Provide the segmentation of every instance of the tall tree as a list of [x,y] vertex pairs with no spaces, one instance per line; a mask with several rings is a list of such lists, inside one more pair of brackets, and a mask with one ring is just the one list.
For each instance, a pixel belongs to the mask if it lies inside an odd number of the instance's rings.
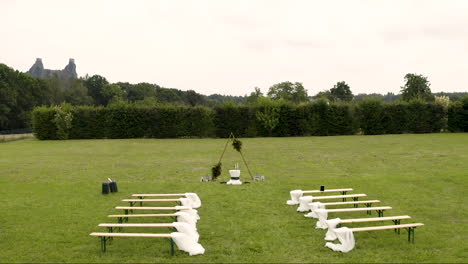
[[256,87],[254,88],[254,92],[251,93],[250,96],[247,97],[247,103],[251,104],[255,104],[257,103],[259,98],[263,97],[263,93],[261,92],[260,88]]
[[409,101],[413,99],[421,99],[425,101],[434,101],[434,97],[431,92],[430,87],[430,83],[426,77],[422,75],[409,73],[404,76],[405,82],[405,86],[401,87],[402,99],[406,101]]
[[120,100],[124,99],[125,95],[125,93],[121,87],[119,85],[115,84],[107,84],[102,87],[101,92],[101,97],[102,95],[104,105],[108,105],[112,100]]
[[343,81],[337,83],[334,87],[330,89],[330,95],[331,95],[330,99],[333,101],[339,101],[348,102],[352,101],[353,97],[354,97],[348,84],[347,84]]
[[103,96],[101,92],[101,91],[104,86],[104,85],[109,84],[105,77],[98,75],[94,75],[86,79],[84,83],[88,90],[88,94],[92,97],[95,105],[106,105],[107,101],[106,100]]
[[293,83],[286,81],[287,82],[282,82],[274,85],[269,88],[268,96],[273,99],[282,99],[296,103],[304,102],[308,102],[308,97],[307,92],[303,87],[302,83],[298,82]]

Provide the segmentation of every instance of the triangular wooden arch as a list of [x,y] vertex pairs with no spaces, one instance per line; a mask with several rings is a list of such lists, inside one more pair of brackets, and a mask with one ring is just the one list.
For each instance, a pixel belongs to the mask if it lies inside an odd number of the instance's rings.
[[[235,133],[231,132],[227,140],[223,151],[218,162],[218,164],[220,164],[225,153],[228,145],[230,141],[233,141],[237,139],[234,134]],[[253,177],[250,170],[248,165],[242,153],[242,151],[241,149],[237,151],[240,155],[241,156],[244,163],[252,180],[253,180]]]

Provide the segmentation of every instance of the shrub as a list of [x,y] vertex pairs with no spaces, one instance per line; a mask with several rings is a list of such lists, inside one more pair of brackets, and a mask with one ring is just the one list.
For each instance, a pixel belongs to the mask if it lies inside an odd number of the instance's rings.
[[37,107],[33,110],[32,115],[32,125],[33,133],[35,137],[41,140],[50,140],[57,139],[57,129],[54,122],[55,110],[56,109],[48,107],[43,106]]

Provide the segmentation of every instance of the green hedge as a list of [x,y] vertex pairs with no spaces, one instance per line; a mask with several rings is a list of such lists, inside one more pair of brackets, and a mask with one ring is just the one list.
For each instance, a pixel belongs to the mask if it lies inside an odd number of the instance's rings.
[[[83,106],[73,107],[69,110],[73,115],[71,128],[68,137],[72,139],[113,138],[143,138],[216,137],[228,137],[231,131],[238,137],[273,136],[318,136],[351,135],[360,131],[364,134],[384,134],[440,132],[445,126],[446,111],[441,105],[416,101],[411,102],[385,103],[375,99],[369,99],[356,104],[332,104],[322,101],[297,106],[288,103],[271,101],[254,106],[238,106],[230,103],[216,108],[198,107],[168,106],[149,107],[130,105],[118,105],[110,107],[99,107]],[[33,112],[32,117],[33,131],[38,139],[58,139],[57,126],[54,121],[57,107],[38,107]],[[468,99],[466,104],[458,103],[451,104],[448,110],[448,127],[450,131],[468,131],[467,120]]]
[[443,106],[437,104],[418,101],[390,103],[382,103],[379,99],[371,99],[362,100],[356,107],[356,118],[362,133],[367,135],[386,134],[415,133],[429,133],[440,132],[444,127],[445,110]]

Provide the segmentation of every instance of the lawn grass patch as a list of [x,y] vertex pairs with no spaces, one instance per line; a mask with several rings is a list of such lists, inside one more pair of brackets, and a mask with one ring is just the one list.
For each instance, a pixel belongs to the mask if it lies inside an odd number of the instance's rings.
[[[216,163],[226,139],[147,139],[42,141],[32,139],[3,143],[0,147],[0,262],[100,262],[104,263],[187,262],[263,263],[346,262],[414,262],[464,262],[468,259],[466,244],[467,208],[468,134],[426,134],[412,135],[312,137],[276,138],[243,138],[243,152],[253,173],[266,175],[266,181],[234,186],[229,186],[215,182],[201,183],[199,177],[210,174],[211,165]],[[129,238],[116,238],[106,253],[101,253],[98,239],[88,235],[92,232],[106,230],[96,226],[101,222],[117,222],[106,215],[121,213],[114,206],[129,204],[120,201],[135,193],[197,192],[203,202],[199,212],[201,219],[197,224],[201,244],[207,249],[204,255],[189,257],[187,253],[177,250],[175,258],[170,256],[168,242],[163,239]],[[425,226],[416,229],[415,245],[406,242],[406,231],[402,230],[400,236],[394,234],[392,230],[355,233],[356,249],[345,254],[332,251],[324,246],[324,230],[315,229],[315,220],[303,217],[294,206],[286,206],[291,189],[317,189],[323,184],[328,188],[353,187],[356,193],[366,193],[369,199],[379,199],[382,205],[392,206],[385,216],[407,214],[413,217],[412,222],[423,222]],[[229,148],[223,159],[223,172],[219,180],[228,180],[228,170],[241,161],[239,155]],[[118,182],[119,193],[101,195],[101,183],[110,177]],[[367,216],[363,213],[332,214],[331,217],[352,218]],[[241,166],[241,180],[249,180],[246,169]],[[156,230],[126,228],[128,232]],[[173,221],[169,219],[157,219],[161,222]],[[156,229],[162,232],[170,232],[164,229]]]

